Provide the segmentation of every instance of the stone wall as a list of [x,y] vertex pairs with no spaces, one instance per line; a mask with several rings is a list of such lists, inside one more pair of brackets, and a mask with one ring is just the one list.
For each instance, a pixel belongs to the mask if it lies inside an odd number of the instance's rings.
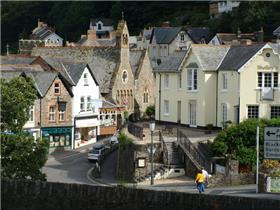
[[105,210],[147,210],[165,210],[180,209],[195,210],[199,209],[208,210],[262,210],[266,209],[273,210],[278,210],[280,205],[280,200],[275,200],[260,198],[239,197],[231,196],[196,194],[168,191],[156,191],[141,189],[137,189],[121,187],[112,187],[72,184],[43,182],[25,181],[20,181],[1,179],[1,197],[2,199],[1,206],[3,210],[55,210]]
[[120,147],[118,151],[118,156],[117,175],[118,179],[121,183],[122,181],[129,182],[130,182],[134,180],[134,151],[133,144],[132,146],[128,146],[124,148]]

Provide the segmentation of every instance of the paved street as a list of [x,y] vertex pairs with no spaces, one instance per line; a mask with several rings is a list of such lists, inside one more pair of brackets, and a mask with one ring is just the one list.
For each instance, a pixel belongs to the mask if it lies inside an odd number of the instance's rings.
[[[90,163],[87,158],[87,154],[94,144],[91,144],[78,149],[74,151],[63,151],[59,152],[49,155],[49,158],[42,171],[47,174],[47,180],[53,182],[75,183],[84,184],[88,184],[99,185],[99,183],[93,181],[92,179],[88,178],[88,171],[92,168],[94,163]],[[96,143],[99,143],[108,139],[109,138],[107,138]]]

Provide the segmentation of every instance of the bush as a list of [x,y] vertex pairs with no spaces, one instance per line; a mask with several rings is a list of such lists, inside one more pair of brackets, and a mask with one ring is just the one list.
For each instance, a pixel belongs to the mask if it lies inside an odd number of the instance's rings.
[[132,139],[128,138],[126,134],[122,133],[121,132],[118,138],[119,143],[120,147],[121,148],[123,149],[127,147],[132,145],[133,143]]
[[259,135],[260,149],[260,158],[262,161],[263,153],[263,131],[264,127],[269,126],[273,126],[280,125],[280,118],[276,119],[269,120],[265,119],[249,119],[244,121],[237,125],[233,125],[222,131],[218,135],[211,146],[212,155],[217,156],[223,156],[229,159],[233,159],[238,160],[241,164],[248,165],[255,165],[256,161],[256,127],[259,126],[260,128],[259,132],[260,136]]
[[147,107],[145,111],[145,114],[151,118],[151,117],[155,115],[155,105],[151,105]]

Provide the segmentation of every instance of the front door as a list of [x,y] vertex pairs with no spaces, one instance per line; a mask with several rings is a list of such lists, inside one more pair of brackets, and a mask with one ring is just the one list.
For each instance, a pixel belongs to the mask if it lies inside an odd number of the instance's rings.
[[189,123],[190,127],[196,127],[196,103],[195,101],[191,101],[189,104]]
[[178,101],[177,106],[177,121],[180,125],[181,121],[181,101]]

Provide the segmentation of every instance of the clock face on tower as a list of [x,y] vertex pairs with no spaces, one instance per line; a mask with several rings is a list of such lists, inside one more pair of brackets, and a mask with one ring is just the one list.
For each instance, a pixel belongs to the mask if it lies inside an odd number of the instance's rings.
[[128,75],[126,70],[125,69],[122,73],[122,81],[124,84],[127,83],[128,79]]

